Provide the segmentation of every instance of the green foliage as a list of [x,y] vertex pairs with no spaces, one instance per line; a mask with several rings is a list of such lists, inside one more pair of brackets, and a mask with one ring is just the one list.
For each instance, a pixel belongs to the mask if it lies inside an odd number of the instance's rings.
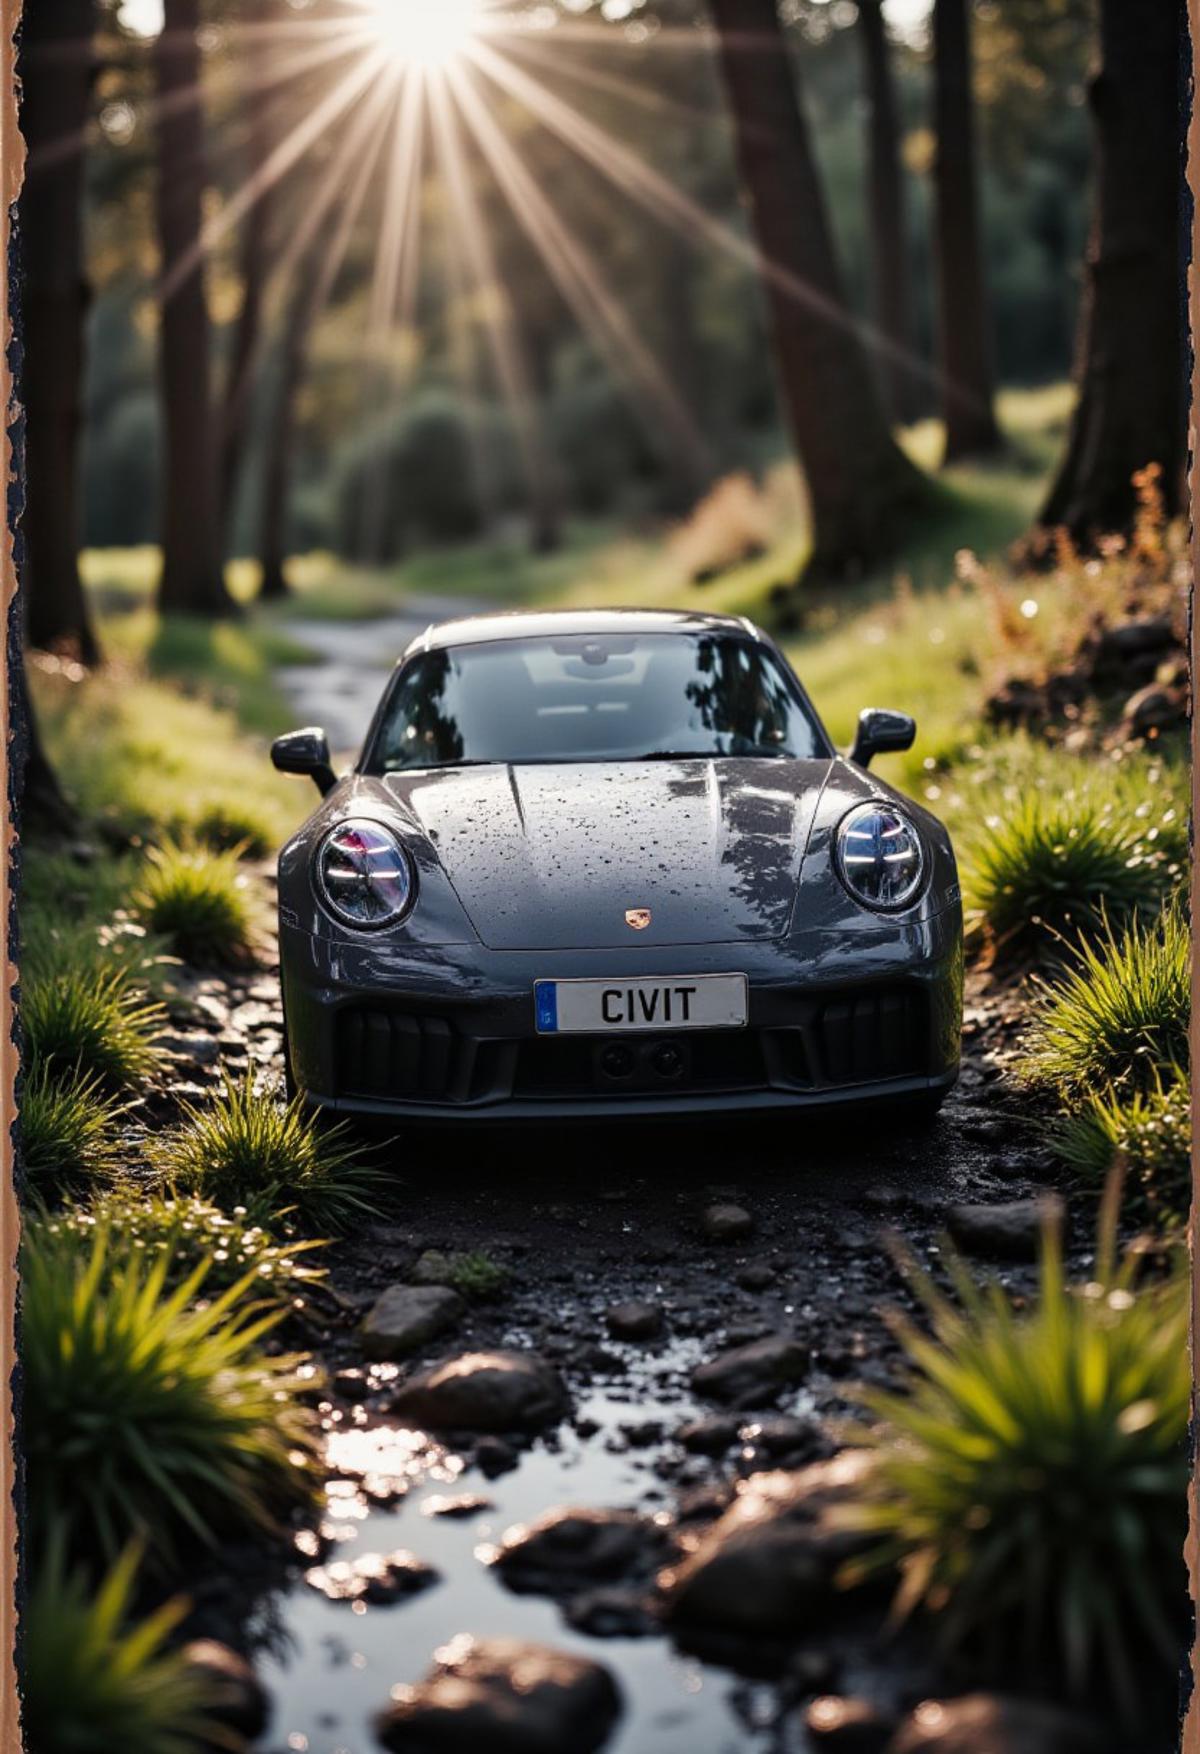
[[24,1376],[24,1445],[30,1485],[30,1526],[36,1541],[61,1528],[73,1554],[112,1562],[131,1538],[144,1539],[149,1560],[160,1566],[171,1560],[182,1540],[213,1542],[222,1532],[271,1525],[273,1511],[307,1497],[312,1485],[316,1438],[313,1416],[294,1398],[303,1386],[295,1357],[268,1356],[261,1347],[282,1313],[246,1303],[249,1279],[208,1302],[198,1300],[208,1271],[205,1262],[171,1289],[165,1252],[152,1258],[120,1245],[110,1223],[98,1223],[85,1250],[73,1234],[35,1217],[26,1226],[22,1250],[22,1357]]
[[1058,1236],[1046,1227],[1036,1300],[1019,1308],[997,1284],[977,1285],[961,1262],[951,1262],[957,1299],[946,1298],[919,1272],[911,1275],[932,1329],[931,1336],[905,1320],[896,1324],[910,1366],[903,1392],[867,1394],[864,1403],[882,1423],[864,1435],[876,1454],[865,1497],[852,1520],[880,1537],[865,1566],[899,1566],[896,1613],[928,1610],[948,1647],[964,1647],[987,1663],[1086,1697],[1111,1687],[1126,1712],[1137,1711],[1139,1671],[1153,1665],[1162,1686],[1178,1667],[1188,1603],[1182,1547],[1186,1525],[1186,1436],[1189,1413],[1188,1278],[1183,1263],[1166,1279],[1137,1284],[1135,1257],[1114,1265],[1111,1204],[1103,1223],[1096,1281],[1078,1289],[1065,1285]]
[[196,966],[235,966],[245,962],[251,954],[252,925],[246,878],[239,868],[237,850],[221,853],[169,843],[148,853],[148,866],[132,902],[145,927],[165,940],[184,961]]
[[1044,984],[1036,1004],[1022,1068],[1027,1083],[1054,1091],[1071,1106],[1106,1091],[1150,1088],[1163,1068],[1187,1061],[1190,1008],[1191,952],[1189,928],[1180,907],[1169,907],[1156,920],[1144,923],[1135,919],[1118,932],[1108,926],[1096,944],[1085,940],[1074,950],[1072,963],[1055,982]]
[[87,961],[31,970],[21,993],[21,1020],[30,1068],[46,1067],[51,1076],[65,1080],[78,1075],[98,1078],[109,1087],[133,1086],[153,1070],[159,1057],[152,1036],[163,1026],[164,1014],[126,969],[117,968],[102,972]]
[[1119,811],[1114,802],[1068,801],[1029,792],[1015,809],[987,822],[968,855],[966,885],[974,906],[974,915],[1000,947],[1010,951],[1044,945],[1048,934],[1100,930],[1106,918],[1118,921],[1140,910],[1154,912],[1179,879],[1181,869],[1173,836],[1147,840],[1145,823]]
[[1190,1080],[1180,1067],[1171,1067],[1148,1088],[1121,1093],[1111,1090],[1092,1095],[1078,1112],[1066,1118],[1056,1140],[1057,1153],[1070,1168],[1092,1182],[1100,1183],[1118,1166],[1123,1172],[1126,1199],[1135,1212],[1176,1225],[1187,1218],[1192,1193],[1192,1140]]
[[209,1687],[181,1655],[165,1648],[186,1609],[183,1602],[166,1603],[144,1620],[133,1620],[138,1552],[132,1545],[123,1552],[93,1593],[83,1569],[68,1571],[61,1543],[53,1540],[32,1566],[32,1589],[22,1614],[21,1667],[24,1746],[33,1754],[195,1754],[198,1747],[218,1745],[218,1727],[204,1716]]
[[42,1062],[26,1078],[19,1106],[20,1163],[27,1187],[51,1198],[94,1181],[110,1179],[120,1171],[123,1153],[117,1130],[125,1109],[118,1099],[104,1092],[99,1077],[74,1070],[64,1076],[57,1076],[54,1067]]
[[196,1195],[167,1196],[131,1186],[104,1192],[87,1206],[71,1203],[47,1222],[48,1233],[72,1238],[84,1250],[101,1227],[109,1232],[110,1260],[135,1252],[147,1259],[167,1258],[167,1286],[183,1282],[203,1261],[209,1264],[203,1288],[208,1296],[236,1285],[254,1300],[282,1304],[326,1273],[306,1258],[323,1246],[319,1241],[293,1239],[282,1241],[238,1207],[230,1215]]
[[501,1295],[509,1279],[508,1270],[485,1252],[477,1250],[451,1256],[447,1282],[470,1301],[479,1302],[491,1301]]
[[386,1178],[368,1162],[343,1125],[331,1127],[306,1111],[302,1096],[285,1106],[272,1095],[255,1093],[252,1071],[240,1081],[225,1075],[223,1090],[208,1109],[186,1108],[186,1123],[158,1145],[154,1158],[163,1175],[179,1190],[195,1192],[226,1209],[243,1205],[253,1216],[268,1220],[286,1210],[306,1229],[335,1233],[379,1211],[374,1199],[386,1187]]

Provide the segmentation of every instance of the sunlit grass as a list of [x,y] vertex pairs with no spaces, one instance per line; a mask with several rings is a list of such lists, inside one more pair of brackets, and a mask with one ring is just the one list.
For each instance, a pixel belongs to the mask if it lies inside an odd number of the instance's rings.
[[135,914],[148,930],[162,939],[179,958],[194,966],[221,967],[241,966],[251,959],[254,922],[248,880],[239,867],[236,850],[217,852],[168,842],[149,851],[140,882],[131,899]]
[[134,1086],[154,1069],[159,1057],[153,1038],[164,1022],[163,1012],[126,969],[115,968],[100,972],[94,964],[64,960],[61,964],[29,968],[22,986],[21,1022],[28,1065],[55,1080],[69,1083],[78,1075],[99,1080],[110,1090]]
[[84,1074],[73,1068],[63,1077],[54,1066],[41,1061],[27,1076],[22,1090],[19,1113],[20,1165],[26,1189],[52,1201],[70,1190],[113,1179],[121,1170],[124,1154],[119,1130],[123,1109],[121,1101],[105,1091],[98,1074]]
[[1109,1091],[1090,1097],[1085,1105],[1064,1121],[1054,1141],[1059,1156],[1074,1172],[1098,1187],[1115,1168],[1122,1172],[1125,1203],[1138,1218],[1146,1217],[1159,1224],[1178,1225],[1187,1219],[1192,1193],[1192,1138],[1190,1081],[1186,1073],[1174,1065],[1157,1074],[1150,1087],[1123,1093]]

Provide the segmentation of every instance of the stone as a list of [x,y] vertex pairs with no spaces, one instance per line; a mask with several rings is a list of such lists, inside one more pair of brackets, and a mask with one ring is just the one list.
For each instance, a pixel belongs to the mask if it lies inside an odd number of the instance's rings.
[[450,1256],[440,1250],[428,1249],[421,1253],[412,1268],[410,1277],[414,1284],[442,1286],[452,1286],[454,1264]]
[[542,1514],[533,1524],[508,1530],[492,1562],[508,1588],[524,1593],[573,1593],[589,1582],[619,1578],[662,1548],[662,1532],[633,1511],[559,1507]]
[[496,1436],[484,1436],[476,1445],[473,1454],[474,1463],[488,1479],[494,1479],[515,1469],[519,1464],[519,1456],[513,1446]]
[[871,1544],[872,1536],[846,1527],[838,1513],[855,1500],[871,1462],[867,1451],[847,1449],[831,1460],[794,1472],[778,1471],[756,1474],[739,1483],[732,1503],[681,1564],[660,1574],[665,1611],[671,1623],[747,1636],[797,1635],[824,1628],[841,1605],[855,1599],[838,1578],[844,1565]]
[[791,1337],[775,1334],[725,1351],[697,1367],[691,1377],[692,1388],[700,1396],[737,1408],[748,1409],[772,1404],[782,1388],[803,1381],[809,1369],[810,1355],[808,1347]]
[[1037,1259],[1044,1221],[1062,1222],[1063,1203],[1054,1196],[1041,1197],[988,1205],[965,1204],[951,1207],[947,1214],[947,1227],[955,1240],[968,1251],[1014,1260],[1029,1261]]
[[336,1561],[312,1568],[305,1573],[305,1582],[332,1601],[361,1601],[374,1605],[386,1605],[410,1598],[439,1581],[440,1575],[434,1568],[407,1550],[399,1550],[391,1554],[366,1553],[351,1561]]
[[772,1458],[802,1454],[804,1460],[814,1459],[825,1440],[821,1425],[814,1419],[782,1415],[764,1417],[742,1426],[739,1435],[741,1442]]
[[750,1214],[741,1206],[727,1202],[718,1202],[707,1206],[701,1216],[700,1224],[703,1234],[710,1240],[722,1242],[733,1242],[747,1238],[754,1230],[754,1222]]
[[1086,1719],[1044,1703],[999,1695],[979,1693],[944,1701],[928,1700],[918,1705],[887,1745],[887,1754],[1099,1754],[1106,1744],[1100,1734]]
[[664,1329],[664,1313],[661,1306],[639,1301],[630,1301],[612,1307],[605,1313],[605,1322],[609,1335],[616,1340],[638,1342],[652,1339],[661,1335]]
[[838,1754],[882,1754],[894,1727],[894,1719],[887,1717],[865,1699],[824,1695],[812,1700],[804,1712],[804,1723],[810,1741],[821,1750],[836,1750]]
[[357,1403],[364,1401],[371,1392],[371,1384],[369,1379],[361,1370],[354,1368],[347,1368],[337,1371],[332,1380],[332,1392],[342,1400]]
[[626,1638],[651,1636],[661,1631],[660,1622],[637,1592],[610,1587],[599,1587],[572,1597],[563,1608],[564,1617],[574,1629],[592,1637],[609,1637]]
[[485,1433],[533,1432],[566,1416],[570,1406],[562,1379],[554,1369],[533,1352],[496,1350],[464,1354],[447,1359],[402,1384],[393,1399],[393,1412],[417,1424],[435,1429]]
[[190,1643],[184,1648],[183,1657],[189,1668],[197,1672],[207,1689],[211,1690],[211,1703],[206,1703],[206,1713],[219,1725],[250,1741],[256,1740],[265,1730],[270,1713],[269,1697],[250,1664],[239,1654],[217,1640],[201,1639]]
[[1160,654],[1174,644],[1174,634],[1170,618],[1165,616],[1140,616],[1105,628],[1100,635],[1097,647],[1097,659],[1099,663],[1115,662],[1119,664],[1149,654]]
[[212,1066],[220,1055],[220,1045],[216,1036],[200,1032],[185,1034],[164,1033],[155,1037],[155,1046],[163,1052],[197,1067]]
[[740,1269],[735,1276],[739,1288],[752,1292],[760,1292],[769,1288],[774,1282],[777,1276],[775,1269],[765,1262],[753,1262]]
[[726,1415],[711,1415],[687,1422],[675,1432],[676,1440],[690,1453],[715,1457],[725,1454],[739,1439],[739,1421],[734,1417]]
[[426,1500],[422,1506],[422,1514],[431,1517],[461,1520],[495,1509],[494,1501],[480,1494],[461,1494],[456,1496],[436,1495]]
[[463,1317],[466,1307],[462,1299],[451,1289],[439,1286],[393,1285],[376,1300],[363,1323],[362,1332],[364,1350],[368,1358],[377,1361],[401,1358],[448,1331]]
[[1184,692],[1153,682],[1138,690],[1127,701],[1123,710],[1124,725],[1131,736],[1144,737],[1174,728],[1182,724],[1187,713],[1187,701]]
[[377,1717],[375,1729],[381,1744],[395,1754],[595,1754],[608,1740],[622,1709],[619,1691],[609,1670],[590,1659],[541,1645],[508,1638],[478,1639],[463,1634],[441,1650],[436,1666],[421,1683],[397,1690],[398,1697]]

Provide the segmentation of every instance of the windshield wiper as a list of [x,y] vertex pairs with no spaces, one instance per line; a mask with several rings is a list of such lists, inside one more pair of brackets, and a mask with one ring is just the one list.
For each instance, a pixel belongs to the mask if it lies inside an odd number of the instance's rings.
[[648,751],[634,758],[640,760],[713,760],[742,759],[789,759],[788,752],[777,748],[757,748],[735,754],[717,751],[658,749]]

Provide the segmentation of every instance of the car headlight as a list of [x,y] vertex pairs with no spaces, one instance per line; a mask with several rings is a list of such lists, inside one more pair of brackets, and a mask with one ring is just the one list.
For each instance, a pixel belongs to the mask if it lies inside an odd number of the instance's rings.
[[900,810],[884,803],[869,803],[853,810],[841,821],[836,842],[836,866],[843,883],[856,900],[869,907],[885,911],[901,909],[913,901],[924,877],[925,853],[915,827]]
[[415,896],[416,883],[412,863],[397,837],[379,823],[362,819],[348,819],[331,830],[320,843],[314,868],[317,891],[328,910],[341,923],[359,930],[374,930],[396,923],[409,911]]

